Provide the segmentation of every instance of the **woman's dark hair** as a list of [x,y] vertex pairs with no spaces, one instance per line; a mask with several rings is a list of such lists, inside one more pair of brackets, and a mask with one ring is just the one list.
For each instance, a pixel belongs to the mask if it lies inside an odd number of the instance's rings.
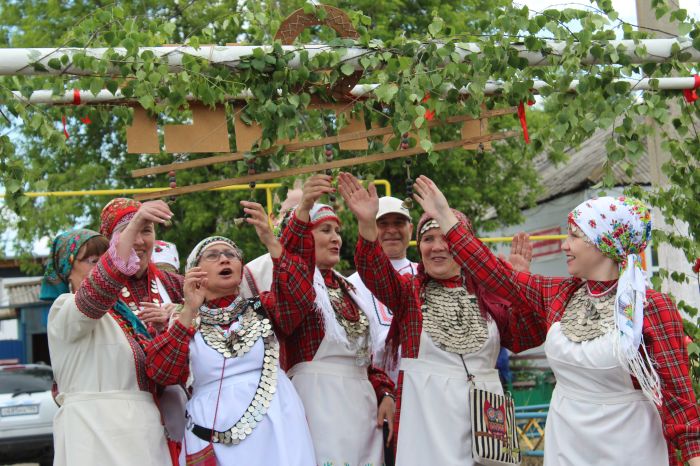
[[80,258],[81,259],[88,257],[95,256],[100,256],[106,252],[109,247],[109,241],[105,236],[99,235],[100,236],[95,236],[86,241],[80,249],[79,253],[80,257],[76,257],[76,259]]

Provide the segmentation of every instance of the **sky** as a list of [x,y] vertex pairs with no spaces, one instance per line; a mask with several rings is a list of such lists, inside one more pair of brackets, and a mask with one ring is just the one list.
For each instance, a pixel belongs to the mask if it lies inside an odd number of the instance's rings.
[[[513,4],[527,5],[530,10],[543,11],[549,8],[555,8],[559,9],[568,8],[583,8],[590,7],[591,3],[586,0],[581,0],[578,2],[564,2],[560,0],[515,0]],[[612,0],[613,7],[618,12],[620,19],[636,25],[636,4],[635,0]],[[680,8],[687,10],[689,14],[696,18],[700,18],[700,0],[679,0],[678,3]]]
[[[530,10],[540,12],[550,8],[564,9],[565,8],[591,8],[591,2],[586,0],[581,0],[577,2],[564,2],[560,0],[518,0],[513,2],[516,5],[527,5]],[[636,2],[633,0],[612,0],[613,7],[618,12],[620,20],[633,24],[637,24],[636,11]],[[700,18],[700,0],[678,0],[679,7],[687,10],[689,14],[695,18]],[[48,255],[49,251],[49,238],[43,238],[35,244],[33,252],[35,255],[42,256]],[[10,238],[14,235],[13,231],[0,232],[0,238],[5,239]],[[12,255],[12,251],[6,249],[3,254],[7,257]]]

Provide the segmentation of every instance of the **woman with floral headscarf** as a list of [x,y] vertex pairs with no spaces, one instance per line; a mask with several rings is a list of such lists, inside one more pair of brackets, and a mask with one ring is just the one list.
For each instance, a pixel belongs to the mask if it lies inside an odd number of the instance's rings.
[[287,253],[273,235],[261,204],[242,201],[248,220],[270,252],[273,263],[272,289],[250,299],[239,296],[243,264],[242,252],[232,240],[221,236],[212,236],[199,242],[188,256],[184,288],[185,302],[176,312],[177,318],[168,331],[155,339],[148,350],[148,374],[160,384],[189,383],[193,395],[187,404],[187,424],[180,461],[183,465],[196,458],[201,461],[208,457],[220,465],[247,465],[309,466],[314,464],[313,448],[302,404],[291,383],[279,366],[279,344],[275,335],[277,316],[292,307],[310,299],[311,275],[299,259]]
[[74,295],[65,294],[56,299],[50,312],[48,327],[51,355],[59,361],[57,380],[61,393],[57,400],[62,404],[55,421],[62,429],[56,445],[55,465],[81,466],[98,464],[131,466],[135,464],[164,465],[172,464],[161,417],[155,399],[159,390],[156,384],[146,376],[144,345],[153,337],[132,308],[134,300],[155,302],[155,296],[162,303],[164,294],[174,301],[181,301],[181,287],[176,275],[156,274],[150,263],[155,224],[163,224],[173,216],[165,202],[157,201],[142,204],[126,199],[116,199],[103,208],[101,231],[106,236],[111,236],[110,246],[87,276]]
[[282,243],[291,251],[297,252],[309,269],[314,271],[312,301],[296,307],[281,322],[281,341],[285,366],[304,404],[316,453],[316,464],[321,465],[330,464],[358,466],[380,466],[383,462],[383,426],[385,419],[390,422],[389,430],[393,433],[394,384],[385,372],[375,366],[371,359],[379,343],[379,324],[369,304],[358,295],[351,283],[333,269],[339,261],[342,242],[339,219],[332,207],[317,202],[322,195],[332,192],[331,176],[317,175],[308,179],[303,188],[301,200],[282,235]]
[[[358,219],[359,235],[355,258],[359,275],[370,290],[395,313],[387,336],[385,356],[390,367],[395,366],[400,346],[397,408],[395,426],[397,434],[396,464],[401,466],[434,464],[447,465],[473,465],[471,441],[472,426],[468,404],[469,374],[473,375],[476,387],[496,393],[504,394],[495,366],[501,345],[518,351],[524,343],[508,326],[507,302],[487,293],[481,285],[460,269],[459,259],[450,252],[452,244],[441,232],[434,213],[426,211],[418,222],[416,235],[420,259],[416,275],[402,275],[395,271],[377,238],[376,216],[379,203],[374,185],[365,190],[351,174],[341,173],[339,180],[339,190],[349,208]],[[462,212],[451,210],[452,214],[463,229],[471,231],[471,225]],[[528,260],[521,254],[511,256],[511,261],[519,260],[519,266],[527,270]]]
[[552,278],[508,269],[467,229],[451,214],[444,196],[431,180],[422,176],[415,183],[415,199],[436,219],[466,271],[504,298],[514,302],[510,326],[538,336],[532,343],[545,343],[545,352],[557,380],[546,424],[545,465],[574,465],[595,464],[656,466],[677,463],[675,450],[680,449],[683,460],[694,466],[700,465],[700,412],[691,385],[681,317],[669,296],[647,288],[639,257],[650,238],[651,224],[649,208],[636,199],[623,197],[600,197],[583,202],[568,215],[569,234],[563,245],[571,278]]
[[64,293],[73,293],[79,286],[97,262],[99,258],[107,249],[109,244],[107,239],[98,232],[87,229],[77,229],[59,234],[53,241],[49,258],[41,284],[40,299],[50,301],[54,300]]
[[[74,293],[98,261],[100,256],[107,250],[109,244],[107,239],[97,232],[87,229],[77,229],[59,234],[54,240],[41,284],[40,299],[53,302],[61,295],[67,293]],[[64,362],[59,353],[51,357],[55,378],[64,378],[64,373],[60,369]],[[59,393],[58,383],[54,382],[52,390],[55,400]]]

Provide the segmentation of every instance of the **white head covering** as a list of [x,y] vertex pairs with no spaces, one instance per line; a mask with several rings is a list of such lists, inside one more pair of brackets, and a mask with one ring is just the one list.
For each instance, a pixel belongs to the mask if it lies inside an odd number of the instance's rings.
[[160,240],[156,240],[155,243],[152,255],[151,261],[156,264],[168,264],[173,266],[176,270],[180,270],[180,265],[179,254],[176,245],[172,243]]
[[186,272],[197,265],[202,255],[206,249],[214,245],[223,244],[232,247],[240,260],[243,261],[243,255],[241,251],[233,240],[220,236],[212,236],[207,238],[206,238],[198,243],[189,255],[187,260],[185,272]]
[[[660,406],[662,397],[659,378],[647,353],[642,336],[644,313],[644,307],[646,300],[646,278],[641,266],[640,255],[646,247],[651,235],[651,215],[648,207],[638,199],[621,196],[619,197],[604,197],[591,199],[577,206],[569,215],[568,222],[579,228],[592,243],[607,257],[619,264],[620,271],[615,298],[615,321],[618,332],[615,340],[616,352],[622,364],[638,381],[646,396]],[[642,352],[638,351],[641,344]]]

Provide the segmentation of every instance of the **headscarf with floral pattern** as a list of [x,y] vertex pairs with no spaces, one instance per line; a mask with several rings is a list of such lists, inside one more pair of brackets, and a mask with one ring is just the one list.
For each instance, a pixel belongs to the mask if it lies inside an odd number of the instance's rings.
[[578,206],[569,214],[568,221],[583,232],[586,237],[605,255],[617,263],[620,270],[615,299],[615,321],[618,336],[615,340],[617,354],[624,367],[637,378],[644,393],[658,405],[661,401],[660,381],[649,359],[642,340],[644,309],[646,298],[646,277],[642,269],[640,256],[650,240],[652,224],[650,210],[644,203],[635,198],[621,196],[594,198],[584,202]]
[[76,229],[59,234],[53,241],[49,258],[41,284],[40,299],[49,301],[55,299],[60,295],[69,292],[69,282],[68,278],[72,270],[74,262],[81,247],[90,239],[101,235],[98,232],[87,229]]

